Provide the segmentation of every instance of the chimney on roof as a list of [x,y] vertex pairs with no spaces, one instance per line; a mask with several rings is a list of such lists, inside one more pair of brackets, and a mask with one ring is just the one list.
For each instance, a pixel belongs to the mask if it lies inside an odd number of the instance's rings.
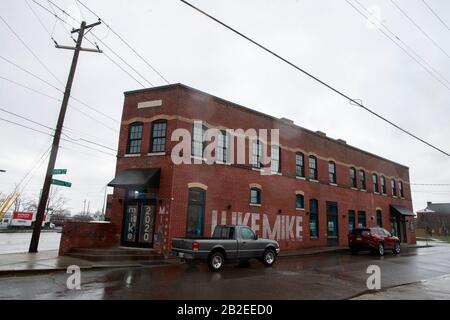
[[316,135],[317,134],[321,136],[326,137],[327,136],[326,133],[325,133],[321,131],[316,131]]
[[337,142],[343,144],[347,144],[347,142],[345,140],[341,139],[337,139]]
[[430,207],[432,204],[432,202],[427,202],[427,207]]
[[290,119],[283,117],[279,119],[284,122],[285,122],[285,123],[290,125],[294,125],[294,121]]

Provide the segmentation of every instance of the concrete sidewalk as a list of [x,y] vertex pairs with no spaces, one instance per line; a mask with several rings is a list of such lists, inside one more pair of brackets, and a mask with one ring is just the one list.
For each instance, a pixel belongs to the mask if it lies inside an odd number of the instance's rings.
[[372,293],[368,293],[352,299],[354,300],[450,300],[450,275],[446,275],[444,276],[409,284],[394,287]]
[[[0,254],[0,276],[5,275],[31,272],[45,272],[65,270],[72,265],[78,265],[81,269],[104,268],[135,267],[149,266],[153,264],[147,262],[145,263],[137,261],[125,261],[103,262],[97,262],[64,256],[58,256],[58,250],[52,250],[50,251],[44,251],[36,253],[24,253]],[[162,261],[158,263],[155,262],[154,265],[162,265],[171,264],[169,261]]]

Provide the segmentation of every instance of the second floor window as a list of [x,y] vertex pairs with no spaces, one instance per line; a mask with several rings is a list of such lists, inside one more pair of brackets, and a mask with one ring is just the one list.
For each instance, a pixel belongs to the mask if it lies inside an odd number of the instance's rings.
[[330,161],[328,165],[329,171],[329,182],[333,184],[336,184],[336,166],[335,162],[331,161]]
[[153,122],[152,129],[151,150],[152,153],[163,152],[165,151],[166,139],[166,132],[167,122],[164,120],[161,120]]
[[228,150],[228,136],[226,132],[222,131],[221,131],[217,138],[218,138],[216,153],[216,160],[219,162],[223,163],[227,163],[228,159],[227,148]]
[[309,179],[314,180],[318,180],[317,162],[317,158],[314,156],[309,156]]
[[396,198],[397,194],[396,183],[394,179],[392,179],[391,182],[392,196],[395,196]]
[[304,157],[303,153],[299,152],[297,153],[296,154],[296,176],[299,177],[303,177],[305,176],[304,163]]
[[127,149],[126,153],[129,154],[136,154],[140,153],[142,140],[143,124],[141,123],[134,123],[129,125],[128,140],[127,145]]
[[402,181],[398,181],[398,187],[399,195],[401,198],[405,198],[404,197],[403,182]]
[[372,175],[373,187],[373,191],[377,193],[379,192],[378,176],[375,174]]
[[381,190],[383,194],[386,194],[387,193],[386,184],[386,178],[383,176],[381,176]]
[[280,172],[280,147],[277,145],[272,145],[271,150],[271,171],[276,173]]
[[359,172],[360,178],[360,182],[361,188],[362,190],[366,190],[366,183],[365,176],[365,172],[364,170],[360,170]]
[[201,122],[194,122],[193,126],[192,143],[192,156],[198,157],[201,158],[203,157],[203,153],[205,146],[205,142],[204,135],[206,130],[205,129]]
[[253,140],[252,149],[252,166],[255,168],[261,168],[262,164],[262,160],[263,146],[261,141],[259,140]]
[[352,167],[349,169],[350,179],[350,184],[352,188],[357,188],[356,170],[356,169]]

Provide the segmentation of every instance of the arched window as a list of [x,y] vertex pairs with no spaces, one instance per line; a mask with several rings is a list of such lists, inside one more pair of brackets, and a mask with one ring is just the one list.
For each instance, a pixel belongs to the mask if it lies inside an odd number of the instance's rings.
[[301,194],[296,194],[296,209],[304,209],[304,196]]
[[381,188],[382,194],[386,194],[387,193],[386,184],[386,180],[385,176],[381,176]]
[[329,176],[329,182],[333,184],[336,184],[336,166],[335,162],[331,161],[330,160],[328,164]]
[[365,172],[364,170],[360,170],[359,172],[360,178],[360,182],[361,188],[362,190],[366,190],[366,183],[365,176]]
[[142,136],[143,128],[143,124],[140,122],[129,124],[128,133],[127,149],[126,152],[128,154],[139,154],[141,150]]
[[377,193],[379,192],[378,175],[376,174],[372,174],[373,188],[373,192]]
[[277,145],[272,145],[271,148],[271,172],[278,173],[281,171],[280,160],[281,148]]
[[397,195],[396,183],[395,179],[391,179],[391,186],[392,192],[392,196],[396,197]]
[[296,155],[296,176],[299,177],[305,177],[304,161],[304,157],[303,153],[299,152],[297,152]]
[[350,167],[349,171],[350,177],[350,186],[353,188],[357,188],[357,182],[356,173],[356,169],[354,167]]
[[250,190],[250,204],[255,205],[260,205],[261,203],[261,189],[260,189],[256,187],[252,187]]
[[152,153],[165,152],[166,138],[166,133],[167,121],[165,120],[157,120],[152,123],[152,125],[151,150]]
[[404,198],[404,194],[403,183],[402,181],[398,181],[398,186],[399,196],[402,198]]
[[309,179],[314,180],[318,180],[317,160],[317,159],[315,156],[311,155],[309,157]]
[[262,167],[262,160],[263,146],[262,142],[258,139],[254,139],[253,141],[252,150],[252,167],[254,168],[258,168],[258,169]]

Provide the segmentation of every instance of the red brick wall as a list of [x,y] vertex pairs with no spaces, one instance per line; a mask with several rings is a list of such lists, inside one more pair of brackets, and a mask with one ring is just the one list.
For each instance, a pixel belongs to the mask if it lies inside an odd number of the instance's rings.
[[118,239],[114,230],[114,225],[110,223],[77,222],[66,222],[63,226],[61,240],[60,239],[59,255],[63,255],[68,252],[73,248],[109,247],[118,245]]
[[[233,212],[266,214],[272,225],[279,215],[296,216],[302,217],[303,236],[301,241],[279,241],[283,249],[292,249],[326,245],[326,201],[337,202],[339,223],[339,245],[347,245],[348,221],[348,210],[365,211],[368,226],[376,226],[376,209],[381,208],[383,216],[383,225],[387,230],[391,229],[389,204],[402,205],[412,210],[408,168],[304,129],[300,128],[186,87],[177,85],[146,91],[126,94],[123,114],[116,175],[128,168],[136,168],[157,167],[161,168],[161,184],[158,196],[160,201],[159,206],[166,208],[165,215],[157,214],[157,222],[156,231],[161,232],[162,240],[156,243],[157,247],[164,251],[169,249],[167,245],[173,236],[184,236],[186,231],[188,183],[197,182],[207,185],[205,216],[205,236],[210,232],[212,210],[227,211],[229,217]],[[170,141],[170,134],[176,128],[185,128],[191,132],[193,120],[203,120],[205,125],[212,127],[239,129],[280,129],[281,157],[281,166],[282,176],[263,176],[249,168],[224,165],[186,165],[174,166],[170,158],[170,152],[175,143]],[[150,143],[151,121],[164,117],[168,122],[166,156],[148,155]],[[307,175],[307,158],[310,153],[318,157],[319,182],[315,183],[295,178],[295,153],[299,149],[305,154],[305,170]],[[144,131],[141,153],[138,157],[125,157],[125,152],[127,141],[128,125],[136,121],[144,122]],[[309,199],[317,199],[319,203],[319,239],[313,241],[309,236]],[[120,235],[123,212],[124,192],[116,188],[114,193],[112,222],[115,227],[116,234]],[[365,169],[367,192],[350,189],[349,166]],[[262,207],[249,206],[249,183],[256,183],[262,186]],[[386,176],[387,195],[375,194],[372,189],[372,171]],[[391,197],[390,177],[403,180],[405,199]],[[338,186],[333,186],[328,183],[328,160],[336,161],[337,181]],[[163,106],[143,109],[137,109],[137,102],[162,99]],[[295,210],[295,191],[302,191],[305,195],[305,211]],[[408,227],[407,232],[409,243],[415,243],[415,233],[411,233]]]

